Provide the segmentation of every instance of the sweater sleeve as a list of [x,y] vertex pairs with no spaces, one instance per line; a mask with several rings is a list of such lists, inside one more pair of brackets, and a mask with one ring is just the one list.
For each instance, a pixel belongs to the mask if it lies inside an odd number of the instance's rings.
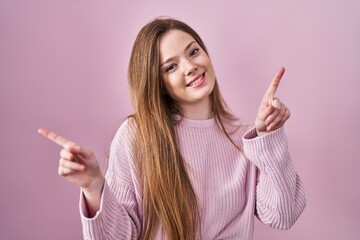
[[301,214],[305,207],[306,203],[305,195],[303,185],[300,178],[295,171],[288,149],[287,139],[284,132],[283,127],[261,137],[257,137],[255,127],[250,130],[243,136],[244,150],[246,156],[258,169],[258,176],[256,190],[256,210],[257,216],[261,222],[274,228],[281,229],[287,229],[291,227]]
[[131,239],[138,239],[141,231],[141,217],[139,213],[137,198],[137,194],[135,190],[134,177],[134,170],[130,154],[131,147],[129,139],[129,135],[126,129],[125,122],[120,128],[111,144],[109,160],[109,166],[105,175],[105,182],[102,193],[100,208],[93,218],[89,218],[85,199],[82,192],[80,196],[80,213],[83,230],[83,235],[84,239],[89,240]]

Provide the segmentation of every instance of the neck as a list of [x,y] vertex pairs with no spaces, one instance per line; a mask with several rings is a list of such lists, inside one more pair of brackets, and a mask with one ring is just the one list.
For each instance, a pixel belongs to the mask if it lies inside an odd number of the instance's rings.
[[211,119],[214,115],[212,111],[210,98],[205,100],[197,103],[185,104],[181,104],[181,108],[183,116],[184,117],[189,119],[198,120]]

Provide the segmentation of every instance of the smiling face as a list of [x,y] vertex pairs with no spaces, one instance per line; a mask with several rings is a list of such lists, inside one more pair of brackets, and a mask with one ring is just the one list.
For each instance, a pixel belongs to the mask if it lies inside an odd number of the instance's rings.
[[[195,114],[197,115],[209,113],[211,109],[210,97],[209,96],[213,90],[215,82],[215,73],[210,59],[206,53],[194,39],[191,35],[179,30],[170,30],[161,37],[160,42],[160,72],[166,91],[179,105],[185,117],[195,118],[191,116]],[[202,118],[207,118],[208,116],[199,117]]]

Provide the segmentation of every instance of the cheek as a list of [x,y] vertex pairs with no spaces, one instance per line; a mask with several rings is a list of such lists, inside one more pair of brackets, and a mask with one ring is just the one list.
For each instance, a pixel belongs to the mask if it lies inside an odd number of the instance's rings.
[[211,74],[215,77],[215,71],[213,66],[210,60],[207,68],[210,70],[208,71],[212,73]]
[[180,89],[183,88],[183,84],[184,84],[182,79],[176,74],[171,74],[171,75],[167,77],[168,78],[164,80],[165,86],[167,90],[167,91],[171,92],[175,92]]
[[202,57],[198,59],[198,63],[196,63],[200,66],[204,66],[207,70],[207,71],[211,76],[211,77],[215,78],[215,73],[214,68],[210,59],[207,55],[203,55]]

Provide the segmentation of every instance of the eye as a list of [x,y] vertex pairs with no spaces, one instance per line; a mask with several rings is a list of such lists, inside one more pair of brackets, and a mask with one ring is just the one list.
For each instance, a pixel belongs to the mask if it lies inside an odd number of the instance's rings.
[[176,64],[172,64],[168,66],[167,66],[165,70],[165,72],[168,72],[176,68]]
[[196,55],[199,51],[199,48],[194,48],[196,49],[192,49],[190,53],[190,56]]

